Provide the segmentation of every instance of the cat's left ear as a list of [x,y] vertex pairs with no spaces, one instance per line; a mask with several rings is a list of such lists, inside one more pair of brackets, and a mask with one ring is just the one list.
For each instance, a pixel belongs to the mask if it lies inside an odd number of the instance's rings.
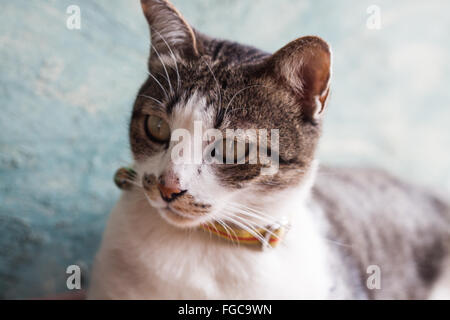
[[197,39],[195,31],[187,22],[178,10],[167,0],[141,0],[143,12],[150,26],[152,50],[150,56],[150,65],[158,60],[158,55],[161,56],[174,54],[178,57],[191,57],[198,56],[201,49],[201,45]]
[[269,61],[271,75],[289,87],[293,92],[300,105],[303,118],[313,123],[317,123],[320,119],[326,106],[329,93],[329,86],[331,75],[332,54],[329,45],[319,37],[307,36],[295,40],[273,54]]

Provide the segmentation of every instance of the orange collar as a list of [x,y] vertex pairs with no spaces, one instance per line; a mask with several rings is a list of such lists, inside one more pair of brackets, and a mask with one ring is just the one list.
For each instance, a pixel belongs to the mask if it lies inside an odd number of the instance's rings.
[[240,244],[259,246],[266,248],[270,247],[273,248],[279,244],[286,233],[288,229],[288,224],[284,222],[263,228],[255,229],[251,232],[247,230],[235,227],[225,227],[217,222],[200,225],[202,229],[211,233],[223,239]]

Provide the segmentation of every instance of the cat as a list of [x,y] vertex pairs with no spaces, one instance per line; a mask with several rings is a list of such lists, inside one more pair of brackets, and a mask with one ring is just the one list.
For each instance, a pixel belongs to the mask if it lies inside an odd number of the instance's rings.
[[[164,0],[142,0],[141,5],[151,31],[151,50],[148,64],[149,76],[138,92],[134,105],[129,128],[130,143],[134,161],[127,186],[111,214],[95,261],[88,295],[89,299],[428,299],[450,297],[450,207],[446,202],[427,190],[403,182],[379,170],[319,168],[315,155],[330,90],[332,54],[329,44],[319,37],[309,36],[298,38],[272,54],[241,44],[209,37],[192,28],[172,4]],[[175,144],[170,138],[178,128],[192,133],[196,120],[205,129],[279,129],[277,172],[262,175],[263,164],[175,163],[171,155]],[[247,245],[232,235],[241,229],[248,231],[261,245]],[[286,232],[278,237],[279,245],[271,247],[266,239],[276,239],[271,225],[286,226]],[[205,230],[202,226],[215,223],[227,235]],[[206,140],[201,147],[205,149],[217,141]],[[263,229],[269,237],[260,238]]]

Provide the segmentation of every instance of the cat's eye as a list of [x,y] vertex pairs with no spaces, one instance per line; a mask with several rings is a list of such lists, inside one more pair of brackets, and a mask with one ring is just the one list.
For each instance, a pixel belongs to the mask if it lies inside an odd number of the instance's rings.
[[147,136],[152,140],[158,143],[167,143],[170,139],[171,133],[170,128],[168,124],[165,120],[160,117],[153,115],[151,115],[146,118],[145,128]]

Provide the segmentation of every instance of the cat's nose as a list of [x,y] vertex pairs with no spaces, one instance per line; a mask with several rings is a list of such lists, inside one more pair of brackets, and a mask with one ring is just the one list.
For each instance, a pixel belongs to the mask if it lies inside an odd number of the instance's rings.
[[180,196],[186,192],[186,190],[182,190],[179,181],[179,179],[172,174],[168,173],[170,174],[164,174],[159,177],[157,185],[163,199],[167,202],[173,201],[173,200],[179,196]]
[[182,190],[173,188],[168,188],[158,184],[158,189],[159,189],[163,199],[167,202],[173,201],[176,198],[180,196],[186,192],[186,190]]

